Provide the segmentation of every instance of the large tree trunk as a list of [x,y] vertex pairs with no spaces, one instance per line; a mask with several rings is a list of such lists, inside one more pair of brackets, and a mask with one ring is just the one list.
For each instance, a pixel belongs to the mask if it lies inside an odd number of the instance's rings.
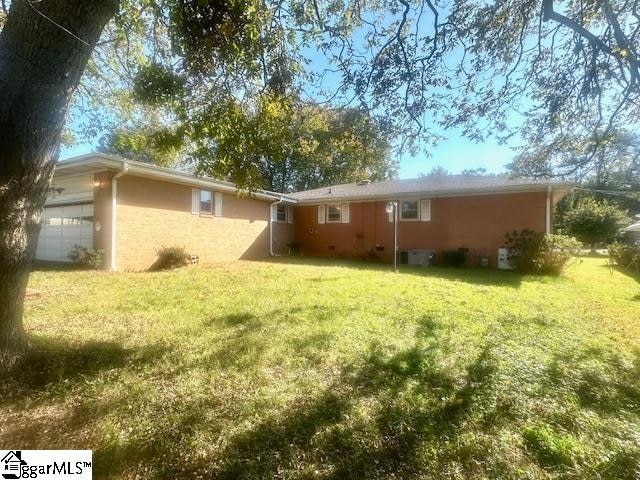
[[12,2],[7,21],[0,35],[0,373],[11,369],[26,348],[27,344],[22,324],[23,302],[31,264],[35,253],[41,213],[58,156],[60,138],[69,104],[94,47],[105,25],[118,9],[118,0],[45,0],[37,3],[21,0]]

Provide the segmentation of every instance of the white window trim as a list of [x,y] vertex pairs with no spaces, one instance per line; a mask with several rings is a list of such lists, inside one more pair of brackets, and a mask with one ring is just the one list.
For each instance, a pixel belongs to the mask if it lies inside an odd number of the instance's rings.
[[[398,216],[398,220],[401,221],[412,222],[421,221],[421,199],[407,198],[399,200]],[[417,218],[402,218],[402,206],[403,202],[417,202]]]
[[213,211],[213,215],[217,217],[222,217],[222,193],[220,192],[215,192],[214,190],[212,199],[213,203],[212,207]]
[[[204,217],[222,217],[222,193],[213,190],[193,188],[191,196],[192,200],[191,213],[194,215],[198,215]],[[206,191],[211,193],[211,211],[201,211],[201,191]]]
[[[271,205],[271,210],[270,214],[271,222],[274,223],[289,224],[293,224],[293,206],[280,203],[276,203]],[[278,220],[277,216],[278,208],[282,206],[285,210],[285,220]]]
[[[338,203],[333,203],[329,204],[326,204],[326,223],[336,223],[334,224],[342,223],[342,204]],[[329,211],[330,207],[336,207],[338,210],[339,214],[339,218],[336,220],[330,220],[329,217]]]
[[199,215],[200,191],[200,189],[194,188],[192,188],[191,192],[191,214],[195,215]]
[[350,223],[350,204],[348,203],[342,203],[341,206],[341,223],[347,224]]
[[326,205],[324,204],[320,204],[322,205],[318,205],[318,211],[317,220],[319,225],[325,223],[326,217]]
[[[430,222],[431,220],[431,199],[429,198],[425,198],[420,200],[420,221],[425,222]],[[426,202],[428,206],[428,208],[426,212],[422,205]]]

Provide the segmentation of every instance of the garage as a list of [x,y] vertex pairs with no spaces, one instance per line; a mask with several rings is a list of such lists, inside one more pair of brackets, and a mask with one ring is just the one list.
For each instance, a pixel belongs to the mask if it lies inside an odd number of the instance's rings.
[[36,259],[41,260],[61,262],[70,262],[68,255],[76,244],[92,248],[93,240],[93,203],[80,204],[45,207],[43,214],[41,228],[37,246]]

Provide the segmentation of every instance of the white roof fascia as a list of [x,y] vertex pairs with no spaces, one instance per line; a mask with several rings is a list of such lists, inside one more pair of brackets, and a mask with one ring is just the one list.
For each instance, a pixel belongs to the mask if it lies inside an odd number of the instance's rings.
[[[218,191],[236,194],[240,191],[234,184],[206,177],[198,177],[186,172],[179,171],[140,162],[123,159],[100,153],[92,153],[59,162],[56,166],[56,171],[63,170],[74,167],[95,165],[98,169],[103,168],[121,169],[126,162],[129,168],[127,174],[169,181],[192,186],[213,188]],[[294,204],[298,202],[296,199],[283,194],[262,190],[258,190],[248,194],[248,196],[266,200],[281,200],[285,202]]]
[[438,192],[430,191],[406,192],[394,194],[386,194],[361,196],[329,197],[325,199],[318,198],[306,199],[297,199],[299,205],[313,205],[330,203],[351,202],[383,201],[398,200],[419,197],[423,199],[444,198],[449,197],[489,195],[515,193],[532,192],[546,192],[550,185],[554,191],[571,190],[572,186],[561,184],[538,184],[534,185],[519,185],[503,187],[494,187],[474,189],[452,189],[437,191]]

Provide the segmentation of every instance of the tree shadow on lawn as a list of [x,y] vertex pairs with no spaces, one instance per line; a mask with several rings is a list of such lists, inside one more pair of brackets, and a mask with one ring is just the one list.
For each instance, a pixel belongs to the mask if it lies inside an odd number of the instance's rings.
[[[448,330],[428,316],[419,321],[415,345],[398,351],[380,344],[372,344],[365,357],[344,366],[337,378],[313,395],[298,393],[283,410],[266,414],[259,410],[238,421],[247,426],[239,433],[227,434],[229,401],[242,402],[241,392],[213,392],[154,400],[153,408],[146,406],[138,430],[123,432],[115,440],[99,437],[98,420],[107,413],[128,425],[127,409],[116,415],[122,398],[103,404],[96,398],[69,408],[61,417],[36,418],[20,432],[0,434],[2,440],[20,439],[22,449],[36,444],[44,448],[79,446],[65,442],[66,436],[86,435],[85,448],[94,448],[94,478],[203,478],[207,479],[272,478],[377,479],[381,478],[448,477],[453,464],[457,476],[472,477],[517,478],[523,457],[502,457],[494,442],[502,428],[516,428],[522,419],[515,393],[499,391],[504,372],[499,369],[499,346],[491,336],[473,348],[468,361],[455,367],[452,363]],[[579,398],[581,405],[603,415],[638,403],[640,370],[640,353],[631,364],[603,349],[559,353],[541,374],[551,387],[560,386]],[[47,391],[49,386],[65,388],[64,378],[82,382],[106,369],[148,363],[165,354],[161,347],[135,351],[110,343],[67,348],[73,352],[54,352],[62,369],[54,368],[44,357],[30,364],[43,375],[26,374],[20,381],[26,390]],[[637,451],[615,453],[600,470],[603,478],[631,478]],[[295,345],[301,356],[305,348],[320,349],[328,339],[313,336]],[[50,428],[55,421],[59,430],[46,445],[37,439],[38,433]],[[229,316],[229,326],[243,326],[248,319]],[[210,438],[211,448],[201,452],[202,438]],[[592,382],[593,361],[603,365]],[[539,462],[536,451],[532,450],[528,461]],[[556,399],[560,394],[549,390],[548,395]],[[516,455],[525,454],[515,445]],[[27,400],[27,391],[18,400]],[[217,349],[227,352],[227,345]]]
[[184,366],[184,370],[195,367],[210,367],[214,365],[218,368],[225,369],[240,369],[250,367],[260,361],[267,347],[268,339],[264,338],[263,325],[259,317],[249,312],[241,311],[223,315],[215,315],[205,320],[202,325],[205,330],[222,326],[227,328],[220,331],[224,334],[216,340],[216,348],[200,357],[196,363]]
[[[389,356],[374,348],[362,366],[353,371],[347,369],[339,380],[315,398],[299,400],[283,412],[264,420],[248,430],[231,437],[225,448],[217,455],[219,468],[207,462],[193,463],[188,473],[189,477],[225,479],[250,478],[306,478],[310,476],[335,479],[379,478],[393,476],[404,478],[418,474],[425,466],[419,458],[421,447],[435,438],[452,442],[478,396],[489,387],[493,369],[487,361],[487,349],[467,369],[465,381],[461,383],[436,367],[428,351],[417,347]],[[359,418],[357,411],[359,403],[373,400],[377,405],[372,418]],[[165,470],[158,477],[170,476],[176,472]]]
[[47,272],[58,271],[64,272],[69,271],[86,271],[95,270],[95,269],[70,262],[57,262],[53,261],[35,260],[32,265],[32,271],[43,271]]
[[[419,276],[427,278],[435,278],[474,285],[493,286],[515,288],[519,288],[522,283],[523,275],[512,271],[503,271],[492,269],[476,267],[448,267],[444,266],[422,267],[416,267],[404,266],[400,268],[400,274],[407,274]],[[528,276],[527,281],[531,282],[540,281],[537,277]]]
[[[435,278],[466,283],[474,285],[501,286],[519,288],[522,282],[523,275],[512,271],[502,271],[494,269],[477,267],[456,267],[438,266],[422,267],[403,265],[398,265],[400,275],[415,275],[427,278]],[[280,257],[276,258],[254,260],[258,262],[289,265],[297,265],[315,267],[337,267],[348,268],[363,271],[371,271],[384,273],[392,271],[392,265],[390,264],[360,260],[329,259],[305,257]],[[322,282],[338,280],[341,277],[333,277],[325,278],[319,277],[307,279],[311,282]],[[535,277],[530,276],[526,281],[536,281]]]
[[121,369],[139,369],[148,364],[155,362],[168,353],[169,349],[163,345],[152,345],[139,348],[124,347],[116,342],[91,341],[80,344],[42,337],[31,337],[32,349],[13,372],[0,382],[0,423],[4,423],[0,431],[0,444],[17,448],[41,448],[52,449],[91,448],[97,441],[98,434],[96,427],[100,419],[126,401],[128,397],[104,399],[100,397],[99,390],[92,392],[91,386],[101,374],[116,374]]
[[0,386],[0,405],[19,401],[27,397],[64,394],[72,386],[77,383],[90,381],[92,377],[106,371],[151,363],[168,353],[169,349],[166,345],[152,345],[141,347],[127,348],[116,342],[91,341],[79,344],[57,339],[31,336],[30,341],[32,345],[31,349],[12,373],[4,378]]
[[[179,407],[178,425],[168,422],[153,432],[153,442],[129,442],[96,452],[94,459],[100,476],[117,476],[127,471],[133,475],[143,474],[148,478],[209,478],[213,479],[264,478],[320,478],[343,479],[396,477],[406,478],[425,470],[438,471],[438,465],[425,465],[420,453],[425,445],[447,448],[463,430],[464,422],[473,414],[484,430],[491,431],[509,418],[509,408],[504,405],[494,405],[489,396],[497,369],[493,357],[493,345],[485,345],[468,365],[455,376],[441,361],[441,353],[436,342],[437,323],[426,321],[420,335],[427,341],[418,341],[415,346],[395,352],[373,343],[367,356],[356,364],[345,366],[337,379],[314,396],[298,396],[283,410],[260,419],[246,430],[215,442],[221,448],[201,457],[189,448],[198,436],[217,431],[216,423],[206,420],[207,400],[192,400]],[[481,456],[483,452],[470,450],[465,454]],[[370,405],[370,413],[362,414],[363,405]],[[444,462],[446,455],[438,458]]]
[[595,347],[591,347],[580,351],[572,351],[555,354],[547,369],[548,385],[571,395],[576,399],[581,407],[598,412],[604,415],[611,415],[623,411],[634,412],[640,422],[640,349],[635,351],[632,359],[625,359],[618,353]]
[[239,327],[245,330],[253,330],[261,328],[261,323],[258,317],[250,312],[242,311],[240,312],[236,312],[224,315],[214,315],[204,321],[203,324],[206,327],[211,327],[219,325],[224,325],[228,327]]
[[[147,440],[135,439],[96,450],[94,457],[97,477],[141,476],[148,478],[258,479],[267,478],[379,479],[384,478],[449,478],[454,470],[457,476],[472,478],[520,478],[523,468],[544,471],[589,473],[596,468],[602,478],[634,478],[640,456],[640,450],[618,450],[596,465],[554,463],[555,457],[549,460],[544,444],[519,444],[517,438],[528,421],[539,420],[558,426],[558,419],[532,414],[530,408],[541,400],[513,390],[523,386],[516,383],[505,385],[499,359],[501,345],[491,335],[475,347],[469,361],[456,367],[450,363],[450,338],[441,324],[425,317],[420,323],[414,346],[398,351],[377,343],[371,345],[368,354],[356,362],[344,366],[336,379],[313,395],[298,394],[283,410],[266,414],[256,411],[241,423],[249,425],[238,433],[227,435],[211,416],[225,401],[217,398],[188,398],[170,408],[172,414],[158,420]],[[640,355],[630,364],[608,351],[595,349],[557,353],[544,370],[533,364],[526,380],[553,387],[561,386],[569,396],[576,395],[581,406],[603,419],[639,403]],[[203,453],[195,447],[204,435],[215,446]],[[564,393],[551,388],[544,392],[553,402],[563,398]],[[327,339],[311,337],[308,344],[313,349]],[[510,430],[506,440],[497,440],[505,429]],[[593,374],[593,360],[602,366]],[[306,343],[302,341],[297,346],[301,355]]]
[[[596,421],[596,426],[592,427],[603,441],[608,455],[598,455],[592,465],[586,465],[589,471],[598,473],[598,478],[637,480],[640,476],[640,444],[629,440],[637,436],[637,427],[640,423],[640,350],[636,350],[629,356],[623,356],[620,352],[597,347],[555,353],[546,369],[542,386],[544,396],[554,399],[556,406],[559,398],[564,400],[564,409],[549,412],[545,422],[558,432],[575,433],[574,439],[584,432],[585,420],[577,417],[576,410],[588,415],[588,423]],[[574,465],[584,463],[581,452],[562,451],[562,439],[564,434],[528,445],[532,453],[544,467],[558,468],[558,464]],[[568,453],[573,453],[573,458],[566,458]]]
[[[253,478],[313,478],[336,479],[450,477],[445,473],[454,461],[456,475],[464,477],[520,478],[524,461],[531,469],[552,470],[558,473],[581,472],[577,478],[597,470],[598,478],[635,479],[640,471],[640,448],[625,446],[614,448],[604,459],[600,454],[593,465],[584,464],[581,451],[568,453],[574,456],[566,465],[563,459],[545,457],[537,448],[545,449],[547,445],[508,445],[507,458],[494,442],[502,428],[515,429],[515,435],[529,421],[531,412],[524,402],[535,404],[537,400],[498,385],[501,374],[496,357],[499,346],[487,340],[460,376],[439,364],[439,336],[429,347],[418,342],[414,347],[389,355],[378,345],[372,346],[370,354],[361,365],[346,368],[340,378],[318,396],[294,404],[286,410],[231,438],[224,451],[220,453],[220,469],[204,463],[193,466],[192,475],[218,479]],[[631,365],[614,352],[595,349],[557,354],[539,380],[566,383],[586,412],[594,412],[603,423],[611,416],[619,417],[621,411],[630,411],[637,420],[640,413],[640,352],[635,352]],[[371,414],[359,415],[362,404],[376,405]],[[600,433],[622,438],[626,435],[613,431]],[[564,362],[568,370],[561,374],[557,362]],[[424,335],[434,334],[434,327],[426,325]],[[562,394],[556,392],[554,399],[563,398]],[[542,421],[557,422],[543,417]]]

